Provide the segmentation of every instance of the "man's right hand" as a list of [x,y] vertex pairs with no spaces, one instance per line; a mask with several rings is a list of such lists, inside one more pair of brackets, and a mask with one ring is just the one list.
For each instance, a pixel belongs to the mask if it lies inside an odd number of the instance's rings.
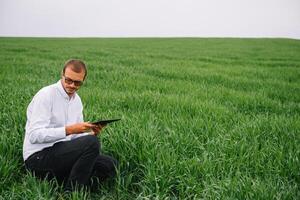
[[81,122],[83,123],[79,123],[71,125],[65,127],[66,133],[66,135],[75,134],[77,134],[90,131],[93,127],[94,129],[96,125],[94,125],[90,123],[86,122]]

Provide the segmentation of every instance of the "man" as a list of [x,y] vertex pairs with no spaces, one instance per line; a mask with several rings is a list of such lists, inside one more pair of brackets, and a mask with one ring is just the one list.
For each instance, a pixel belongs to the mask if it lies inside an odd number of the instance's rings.
[[23,147],[23,156],[26,168],[34,173],[37,177],[44,178],[46,177],[51,178],[55,177],[60,182],[64,182],[66,190],[73,190],[74,186],[83,187],[89,187],[92,177],[96,177],[101,181],[109,177],[113,177],[116,172],[117,161],[113,158],[99,153],[100,145],[97,136],[103,127],[94,125],[87,122],[83,122],[83,108],[81,100],[76,92],[83,83],[87,74],[87,70],[85,65],[82,61],[73,59],[66,62],[62,72],[61,80],[54,84],[43,88],[34,96],[27,109],[27,115],[26,132]]

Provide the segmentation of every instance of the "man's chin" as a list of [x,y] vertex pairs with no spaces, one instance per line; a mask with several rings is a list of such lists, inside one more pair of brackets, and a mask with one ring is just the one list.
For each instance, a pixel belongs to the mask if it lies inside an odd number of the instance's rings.
[[66,92],[70,95],[72,95],[77,91],[75,90],[69,90]]

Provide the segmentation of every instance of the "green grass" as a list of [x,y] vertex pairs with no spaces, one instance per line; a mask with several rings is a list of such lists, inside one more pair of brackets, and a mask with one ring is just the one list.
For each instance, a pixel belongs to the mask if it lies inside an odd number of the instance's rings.
[[[1,70],[0,113],[0,199],[167,199],[300,199],[300,41],[285,39],[143,39],[92,39],[0,38],[0,64]],[[109,126],[100,136],[104,152],[117,158],[120,162],[119,174],[115,180],[107,182],[102,189],[95,193],[77,192],[67,197],[55,182],[39,181],[25,171],[22,159],[22,147],[26,117],[26,109],[33,96],[40,88],[56,82],[59,78],[63,63],[70,58],[81,58],[88,64],[88,78],[79,92],[83,102],[85,119],[90,121],[101,118],[122,117],[122,121]]]

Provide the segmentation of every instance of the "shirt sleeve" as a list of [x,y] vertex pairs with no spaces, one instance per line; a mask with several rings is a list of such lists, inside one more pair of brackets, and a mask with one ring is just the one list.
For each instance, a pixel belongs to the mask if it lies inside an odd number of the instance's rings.
[[30,123],[27,132],[29,135],[29,139],[32,144],[39,143],[48,143],[57,141],[66,137],[66,134],[65,127],[50,127],[50,122],[52,114],[51,113],[52,105],[51,101],[51,97],[48,92],[46,95],[45,92],[41,92],[41,93],[36,95],[34,98],[31,110],[30,119]]

